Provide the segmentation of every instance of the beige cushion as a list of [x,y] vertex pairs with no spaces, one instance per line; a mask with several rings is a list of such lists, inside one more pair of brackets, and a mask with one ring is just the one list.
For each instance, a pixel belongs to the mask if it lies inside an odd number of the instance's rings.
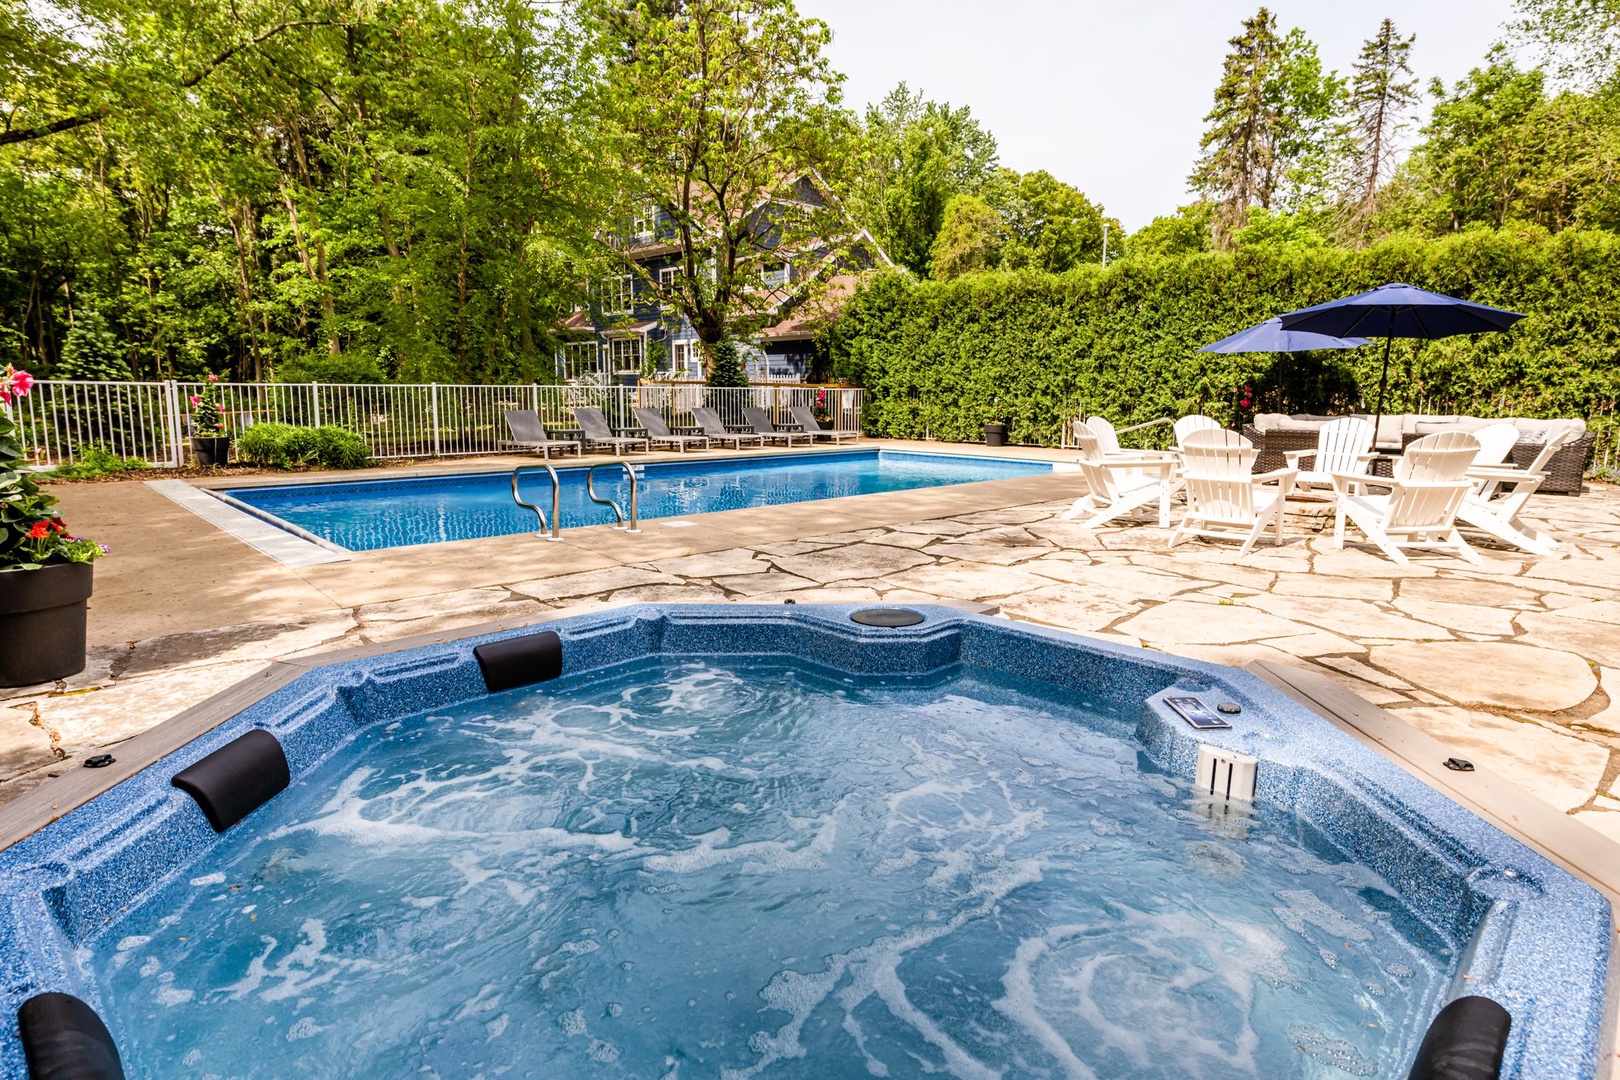
[[1256,413],[1253,419],[1253,424],[1256,429],[1262,431],[1275,429],[1289,419],[1285,414],[1275,413]]

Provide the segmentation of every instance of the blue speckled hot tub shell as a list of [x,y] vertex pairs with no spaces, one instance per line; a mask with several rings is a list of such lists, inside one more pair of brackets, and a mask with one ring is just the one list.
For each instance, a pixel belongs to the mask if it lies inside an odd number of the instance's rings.
[[[1201,741],[1259,758],[1258,798],[1300,815],[1352,858],[1379,873],[1420,916],[1448,932],[1462,947],[1453,996],[1478,993],[1503,1003],[1515,1017],[1503,1076],[1527,1080],[1591,1076],[1597,1067],[1609,947],[1610,907],[1601,894],[1417,780],[1317,715],[1245,672],[943,608],[923,607],[924,623],[899,629],[861,627],[849,621],[853,606],[638,605],[547,622],[563,641],[565,673],[572,674],[657,654],[788,657],[848,674],[924,674],[959,664],[1042,681],[1119,702],[1143,702],[1137,734],[1151,758],[1170,771],[1191,777]],[[75,967],[73,951],[160,883],[185,870],[218,839],[190,798],[169,784],[176,772],[255,726],[274,732],[286,749],[294,784],[365,726],[481,696],[486,692],[471,650],[480,643],[534,631],[519,629],[336,663],[312,670],[191,743],[0,854],[0,993],[8,1016],[36,992],[65,990],[98,1006],[96,991]],[[1157,700],[1172,689],[1240,703],[1244,710],[1231,731],[1195,733]],[[13,1023],[0,1028],[0,1076],[27,1075]]]

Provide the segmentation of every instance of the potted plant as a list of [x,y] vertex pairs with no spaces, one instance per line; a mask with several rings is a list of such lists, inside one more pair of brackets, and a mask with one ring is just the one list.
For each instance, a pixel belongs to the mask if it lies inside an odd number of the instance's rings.
[[91,540],[73,536],[55,510],[57,499],[44,493],[22,468],[24,461],[22,432],[12,412],[12,400],[26,395],[34,383],[30,374],[8,365],[0,373],[0,687],[23,686],[64,678],[83,670],[86,660],[87,601],[93,588],[93,564],[107,549]]
[[217,377],[209,373],[202,394],[190,396],[192,433],[190,447],[195,463],[202,466],[226,465],[231,440],[225,431],[223,415],[219,407]]

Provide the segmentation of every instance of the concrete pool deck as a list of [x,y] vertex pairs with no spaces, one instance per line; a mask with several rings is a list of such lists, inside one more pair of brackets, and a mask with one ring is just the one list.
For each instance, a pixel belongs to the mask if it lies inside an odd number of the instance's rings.
[[[1057,517],[1085,487],[1078,474],[1059,474],[704,515],[685,528],[649,520],[638,537],[603,527],[568,530],[561,544],[526,535],[359,553],[349,562],[293,568],[272,561],[138,481],[54,486],[68,521],[115,549],[97,568],[89,667],[63,684],[0,691],[0,801],[222,689],[274,659],[608,601],[956,600],[995,603],[1009,616],[1222,663],[1283,662],[1316,671],[1440,739],[1611,839],[1620,840],[1620,489],[1594,483],[1581,498],[1541,496],[1531,509],[1565,544],[1558,559],[1540,559],[1481,544],[1485,567],[1423,553],[1401,568],[1363,545],[1332,551],[1320,512],[1291,515],[1291,539],[1237,561],[1234,545],[1196,542],[1168,551],[1165,532],[1150,524],[1116,524],[1091,532]],[[385,477],[507,468],[534,458],[451,460],[375,472]],[[865,441],[896,448],[985,453],[985,447]],[[1068,462],[1073,452],[1008,447],[1006,455]]]
[[[995,603],[1009,616],[1222,663],[1283,662],[1314,670],[1442,740],[1611,839],[1620,840],[1620,489],[1594,483],[1581,498],[1542,496],[1530,508],[1565,544],[1558,559],[1540,559],[1481,544],[1482,569],[1441,555],[1417,555],[1410,567],[1397,566],[1362,544],[1333,551],[1319,512],[1291,515],[1292,536],[1281,548],[1263,544],[1240,563],[1233,544],[1193,542],[1168,551],[1165,532],[1150,524],[1116,524],[1090,532],[1057,517],[1085,487],[1078,474],[1059,474],[704,515],[685,528],[649,520],[637,537],[605,527],[566,530],[563,544],[525,535],[359,553],[349,562],[293,568],[274,562],[137,481],[54,486],[70,523],[114,548],[97,569],[89,667],[63,684],[0,691],[0,802],[81,756],[127,738],[281,657],[429,633],[599,601],[955,600]],[[511,468],[526,457],[451,461],[376,471],[388,476]],[[983,447],[866,441],[863,445],[986,453]],[[1008,456],[1067,461],[1071,452],[1009,447]]]

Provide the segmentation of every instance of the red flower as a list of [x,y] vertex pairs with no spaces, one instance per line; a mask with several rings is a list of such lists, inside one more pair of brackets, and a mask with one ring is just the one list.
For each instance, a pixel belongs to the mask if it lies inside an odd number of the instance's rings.
[[41,540],[46,538],[50,535],[51,529],[50,523],[45,521],[39,521],[33,525],[28,535],[30,539],[37,540]]
[[190,398],[191,405],[195,407],[202,403],[202,398],[197,395],[192,395]]

